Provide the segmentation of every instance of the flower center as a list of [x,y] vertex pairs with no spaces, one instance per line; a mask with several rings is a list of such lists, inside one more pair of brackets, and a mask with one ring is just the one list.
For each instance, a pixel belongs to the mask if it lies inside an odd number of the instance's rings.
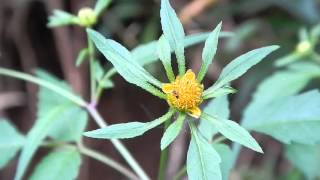
[[174,82],[170,83],[163,84],[162,89],[164,93],[166,93],[167,97],[167,101],[170,106],[182,111],[184,111],[196,118],[199,118],[201,114],[201,110],[198,107],[199,105],[202,101],[203,85],[199,83],[196,79],[195,74],[191,71],[193,70],[189,70],[181,77],[177,76],[177,77]]

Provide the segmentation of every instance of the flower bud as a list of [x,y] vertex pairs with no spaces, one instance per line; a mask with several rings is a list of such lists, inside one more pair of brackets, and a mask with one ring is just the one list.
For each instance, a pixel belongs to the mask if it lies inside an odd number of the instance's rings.
[[97,17],[96,13],[93,11],[94,10],[88,7],[84,7],[86,8],[81,8],[78,13],[78,17],[81,25],[85,27],[89,27],[95,24],[97,20]]
[[310,42],[308,41],[303,41],[299,43],[296,47],[296,51],[299,53],[304,54],[310,51],[312,47]]

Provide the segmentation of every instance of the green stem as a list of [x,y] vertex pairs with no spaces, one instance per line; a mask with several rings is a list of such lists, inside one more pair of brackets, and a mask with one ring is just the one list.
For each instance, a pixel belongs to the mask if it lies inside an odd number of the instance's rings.
[[98,82],[98,86],[96,92],[96,103],[98,103],[102,94],[103,90],[103,87],[101,82],[105,81],[109,79],[115,74],[117,73],[116,69],[115,68],[111,68],[103,77],[99,83]]
[[73,94],[71,92],[59,87],[54,84],[41,79],[25,73],[23,73],[13,70],[2,68],[0,68],[0,75],[4,75],[27,81],[34,83],[43,87],[47,88],[60,95],[72,101],[80,106],[85,106],[87,103],[81,98],[80,97]]
[[[168,147],[166,148],[165,149],[161,151],[160,158],[159,168],[158,175],[158,180],[165,180],[166,172],[167,163],[168,157],[168,150],[169,148]],[[164,126],[164,131],[168,128],[171,122],[170,119],[169,119],[165,121]]]
[[87,156],[97,160],[111,167],[124,175],[130,179],[138,180],[139,179],[136,175],[119,163],[107,156],[84,146],[82,143],[78,143],[78,148],[81,153]]
[[90,79],[91,95],[91,102],[95,102],[96,100],[96,94],[95,96],[96,90],[96,84],[95,75],[94,58],[94,48],[93,43],[89,37],[88,35],[87,39],[88,37],[88,45],[89,57]]
[[[130,153],[126,148],[119,140],[115,139],[111,139],[111,141],[115,147],[135,172],[136,172],[140,179],[144,180],[148,180],[150,179]],[[87,108],[88,112],[90,113],[92,117],[101,128],[107,127],[107,123],[105,122],[101,116],[97,111],[94,106],[90,105],[88,105]]]
[[184,177],[187,172],[187,170],[186,165],[184,165],[173,178],[173,180],[180,180]]
[[226,141],[226,137],[222,136],[215,138],[212,143],[215,144],[223,142],[225,139]]

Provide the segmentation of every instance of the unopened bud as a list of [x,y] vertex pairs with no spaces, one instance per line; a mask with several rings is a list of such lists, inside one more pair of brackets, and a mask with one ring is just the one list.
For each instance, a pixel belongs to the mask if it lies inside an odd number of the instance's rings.
[[88,7],[84,7],[86,8],[81,8],[78,13],[78,17],[81,25],[85,27],[89,27],[95,24],[97,20],[97,17],[96,13],[93,11],[94,10]]
[[297,45],[296,50],[298,53],[304,54],[310,51],[312,47],[310,42],[308,41],[303,41],[301,42]]

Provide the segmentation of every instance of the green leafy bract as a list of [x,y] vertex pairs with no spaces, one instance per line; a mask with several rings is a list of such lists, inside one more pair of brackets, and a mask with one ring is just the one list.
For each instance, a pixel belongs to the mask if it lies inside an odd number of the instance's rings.
[[64,11],[58,10],[54,10],[53,13],[53,15],[49,17],[49,21],[47,25],[50,27],[55,27],[74,24],[79,24],[79,20],[77,16],[74,15]]
[[110,5],[111,1],[112,0],[98,0],[95,5],[94,10],[94,11],[97,15],[98,16],[102,13],[104,9],[105,9]]
[[186,114],[180,114],[176,121],[175,121],[168,127],[163,135],[163,136],[161,140],[161,150],[164,150],[170,143],[174,141],[174,140],[179,134],[183,126],[185,118],[186,118]]

